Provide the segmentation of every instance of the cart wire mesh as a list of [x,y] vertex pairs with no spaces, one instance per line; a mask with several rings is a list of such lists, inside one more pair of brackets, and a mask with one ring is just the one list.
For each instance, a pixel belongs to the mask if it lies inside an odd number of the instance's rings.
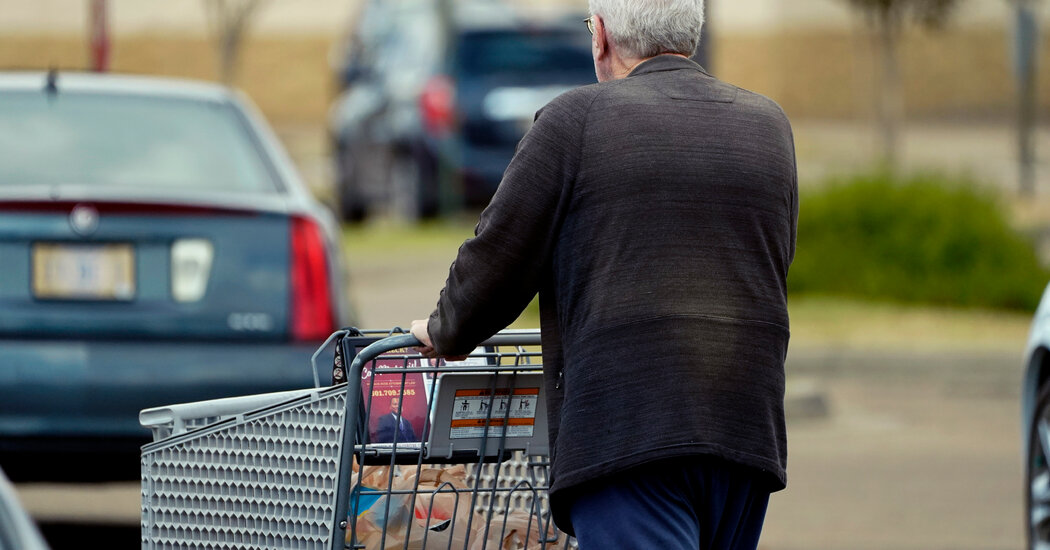
[[[345,536],[350,548],[408,548],[521,549],[569,547],[569,540],[554,527],[549,509],[545,418],[539,405],[542,368],[538,332],[501,334],[463,362],[427,361],[411,350],[418,342],[408,335],[385,339],[370,345],[368,336],[341,340],[342,356],[350,359],[346,374],[351,386],[361,385],[351,399],[361,396],[361,419],[348,434],[356,438],[354,464],[359,466],[347,495],[349,519]],[[395,430],[384,435],[376,429],[376,417],[406,418],[413,394],[423,384],[422,416],[413,422],[421,433],[402,442],[406,432]]]

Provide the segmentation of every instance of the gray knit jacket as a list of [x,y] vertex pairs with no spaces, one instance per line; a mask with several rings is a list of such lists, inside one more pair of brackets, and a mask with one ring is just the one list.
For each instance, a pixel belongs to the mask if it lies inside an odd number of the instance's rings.
[[428,326],[436,350],[446,354],[465,353],[513,320],[539,292],[552,465],[551,500],[560,527],[567,528],[565,503],[572,487],[654,460],[685,455],[711,455],[752,468],[773,492],[786,485],[786,441],[783,405],[785,359],[789,337],[785,282],[794,253],[798,206],[797,176],[791,126],[782,110],[767,98],[721,82],[684,57],[661,55],[639,65],[627,78],[575,89],[558,97],[537,113],[535,124],[521,142],[494,197],[481,217],[473,238],[462,244]]

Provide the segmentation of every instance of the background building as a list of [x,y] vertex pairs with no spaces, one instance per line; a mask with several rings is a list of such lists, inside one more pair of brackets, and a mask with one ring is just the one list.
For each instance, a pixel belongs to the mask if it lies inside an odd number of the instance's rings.
[[[709,10],[713,44],[713,70],[724,79],[777,99],[793,118],[860,119],[870,118],[874,103],[872,40],[864,20],[842,0],[712,0]],[[963,0],[942,30],[909,28],[903,39],[901,54],[906,113],[911,118],[1002,118],[1011,116],[1014,83],[1010,63],[1012,10],[1005,0]],[[248,31],[236,84],[254,98],[264,112],[278,123],[322,121],[331,96],[329,61],[353,20],[358,0],[275,0],[261,3]],[[204,2],[182,0],[158,5],[130,0],[109,0],[109,27],[112,34],[111,67],[114,71],[206,78],[216,78],[217,62]],[[84,69],[88,63],[87,42],[88,0],[0,1],[0,68]],[[1050,69],[1040,71],[1041,108],[1050,108]],[[541,6],[585,11],[587,2],[546,0]],[[1050,33],[1041,34],[1042,63],[1050,62]],[[1050,5],[1044,3],[1039,7],[1043,29],[1050,25]],[[538,3],[519,0],[520,4],[535,7]]]

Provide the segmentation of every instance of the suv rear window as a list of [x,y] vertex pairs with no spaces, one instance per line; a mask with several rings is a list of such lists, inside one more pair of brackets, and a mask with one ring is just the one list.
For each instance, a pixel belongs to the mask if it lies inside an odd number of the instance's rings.
[[158,188],[196,188],[229,191],[275,192],[278,188],[273,174],[240,114],[229,104],[188,99],[61,91],[54,95],[38,92],[9,92],[0,92],[0,185],[44,185],[77,184],[96,186],[128,186]]
[[590,38],[585,31],[579,32],[539,30],[535,31],[490,31],[463,33],[457,50],[459,57],[459,72],[466,74],[485,74],[505,72],[526,73],[545,73],[563,71],[591,71],[593,66],[590,50]]

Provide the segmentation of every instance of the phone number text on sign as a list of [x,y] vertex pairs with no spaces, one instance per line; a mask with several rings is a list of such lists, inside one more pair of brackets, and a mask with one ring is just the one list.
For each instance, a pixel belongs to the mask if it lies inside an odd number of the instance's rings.
[[414,396],[416,393],[414,389],[410,388],[406,388],[403,392],[398,389],[374,389],[371,394],[375,397],[389,397],[410,396]]
[[473,390],[456,390],[450,426],[450,439],[481,438],[486,437],[499,437],[505,434],[508,437],[530,437],[534,434],[537,403],[540,388],[521,388],[513,390],[513,395],[509,389],[497,389],[494,393],[489,389]]

